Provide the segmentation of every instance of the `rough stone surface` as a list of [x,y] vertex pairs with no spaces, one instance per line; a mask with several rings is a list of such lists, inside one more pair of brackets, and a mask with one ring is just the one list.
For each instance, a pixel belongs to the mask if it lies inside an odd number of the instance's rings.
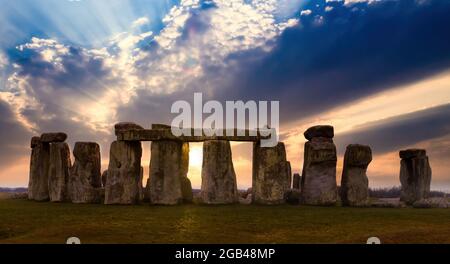
[[292,187],[292,171],[291,164],[288,160],[287,165],[287,173],[288,179],[286,189],[291,189]]
[[106,185],[108,174],[108,170],[104,170],[106,171],[103,171],[102,176],[101,174],[102,187],[106,187]]
[[70,153],[69,147],[67,143],[50,143],[50,159],[48,184],[50,201],[55,202],[62,202],[69,201],[70,199],[68,190],[69,186],[69,170],[71,166]]
[[40,145],[41,143],[40,137],[34,136],[36,137],[32,137],[30,144],[30,147],[33,148],[34,148]]
[[296,189],[290,189],[288,190],[287,190],[285,195],[286,199],[286,201],[288,204],[292,204],[295,205],[300,203],[301,195],[301,194],[300,190]]
[[45,133],[41,135],[40,140],[40,141],[44,143],[63,142],[67,139],[67,134],[60,132],[56,133]]
[[48,177],[50,162],[50,146],[48,143],[44,143],[38,142],[32,149],[30,161],[30,169],[28,191],[28,197],[30,200],[43,201],[49,201]]
[[401,159],[400,179],[402,187],[401,192],[401,201],[405,202],[406,204],[411,205],[418,201],[428,198],[430,190],[430,188],[432,173],[428,158],[426,154],[425,150],[417,150],[406,150],[400,152],[400,157],[405,157]]
[[75,160],[70,172],[70,198],[73,203],[101,203],[101,190],[102,186],[101,171],[101,164],[100,147],[97,143],[87,142],[76,142],[73,153]]
[[122,123],[118,123],[114,125],[116,136],[118,132],[122,132],[130,130],[141,130],[145,129],[141,126],[137,124],[130,122],[120,122]]
[[108,170],[108,175],[105,190],[105,204],[136,204],[139,200],[139,183],[141,164],[142,148],[140,142],[128,142],[116,141],[112,143],[110,150],[110,160]]
[[409,149],[407,150],[403,150],[399,152],[400,158],[403,159],[409,159],[414,158],[425,157],[426,155],[426,150],[422,149]]
[[205,141],[203,147],[202,185],[201,190],[203,203],[210,204],[228,204],[237,203],[239,198],[237,187],[236,175],[232,161],[232,156],[230,142],[222,140],[213,140],[209,141]]
[[298,189],[299,191],[301,182],[301,178],[300,174],[296,173],[295,173],[293,177],[293,189]]
[[149,190],[149,196],[151,204],[168,205],[173,205],[181,203],[184,200],[191,200],[192,190],[188,185],[187,173],[189,164],[189,144],[176,141],[156,141],[151,143],[151,151],[150,174],[147,185]]
[[143,185],[144,170],[145,169],[141,166],[139,178],[138,184],[139,186],[139,200],[140,202],[144,200],[145,193],[145,189]]
[[304,132],[304,135],[307,140],[312,140],[312,139],[317,137],[328,138],[332,139],[334,136],[334,129],[332,126],[326,125],[318,125],[320,126],[315,126],[308,129]]
[[[327,141],[319,141],[313,140],[305,143],[304,158],[301,187],[302,195],[301,201],[306,204],[315,205],[334,205],[337,200],[336,168],[337,159],[336,150],[334,143]],[[327,127],[326,131],[331,131],[333,130]]]
[[290,178],[288,174],[288,163],[286,159],[286,152],[284,143],[280,142],[277,146],[273,147],[265,148],[260,147],[260,143],[258,142],[253,145],[253,175],[252,192],[253,202],[259,204],[280,204],[285,202],[285,193],[288,189]]
[[372,160],[372,152],[370,146],[358,145],[348,145],[344,157],[344,164],[341,182],[340,194],[343,205],[350,206],[365,206],[369,204],[368,186],[369,186],[368,178],[366,174],[368,166]]

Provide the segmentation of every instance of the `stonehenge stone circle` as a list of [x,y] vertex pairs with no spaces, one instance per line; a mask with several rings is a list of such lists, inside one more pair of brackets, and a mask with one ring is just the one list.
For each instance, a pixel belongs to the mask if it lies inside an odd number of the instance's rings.
[[305,143],[304,156],[304,163],[303,168],[301,189],[302,195],[301,199],[303,203],[311,205],[334,205],[337,200],[336,167],[337,160],[336,147],[333,142],[334,130],[332,126],[317,126],[308,129],[304,134],[309,141]]
[[372,152],[370,147],[363,145],[353,144],[348,146],[347,146],[344,158],[344,165],[342,174],[340,194],[343,205],[348,206],[365,206],[369,204],[368,198],[369,198],[368,194],[369,190],[368,188],[369,184],[367,174],[366,174],[368,166],[372,160]]
[[293,176],[293,187],[291,188],[299,190],[300,188],[301,181],[301,177],[300,174],[296,173]]
[[225,140],[210,140],[204,142],[203,147],[202,183],[201,188],[201,192],[202,202],[208,204],[230,204],[239,202],[239,196],[237,186],[236,176],[232,160],[232,156],[230,142]]
[[280,142],[274,147],[261,148],[260,142],[255,142],[253,148],[253,170],[252,195],[253,203],[262,204],[281,204],[285,202],[285,193],[288,189],[290,178],[288,174],[288,163],[286,159],[286,152],[284,143]]
[[87,142],[76,142],[73,152],[75,160],[70,172],[70,178],[69,182],[70,190],[70,198],[73,203],[101,203],[102,192],[101,165],[100,147],[97,143]]
[[406,204],[411,205],[417,202],[428,198],[430,190],[430,186],[432,174],[431,168],[429,164],[429,160],[425,150],[421,149],[409,149],[407,150],[400,151],[401,165],[400,171],[401,191],[401,201],[405,202]]
[[70,199],[68,190],[69,186],[69,170],[71,166],[70,151],[69,147],[67,143],[50,143],[50,159],[48,185],[50,201],[55,202],[62,202],[69,201]]
[[142,151],[141,142],[137,141],[133,142],[115,141],[111,144],[110,153],[110,158],[105,189],[105,204],[136,204],[139,200],[139,183],[141,167],[141,161]]
[[33,137],[31,141],[31,145],[32,149],[30,161],[30,169],[28,191],[28,197],[30,200],[43,201],[48,201],[50,197],[49,198],[48,181],[48,177],[50,162],[50,145],[47,143],[43,143],[40,141],[40,137]]

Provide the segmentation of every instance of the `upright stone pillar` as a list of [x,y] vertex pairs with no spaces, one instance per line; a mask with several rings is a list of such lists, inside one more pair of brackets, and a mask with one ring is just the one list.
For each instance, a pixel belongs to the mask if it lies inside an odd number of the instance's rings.
[[300,189],[301,179],[301,178],[300,174],[296,173],[295,173],[293,177],[293,189],[297,189],[298,190]]
[[260,142],[255,142],[253,148],[253,172],[252,195],[253,203],[262,204],[281,204],[285,202],[285,194],[290,189],[289,185],[290,178],[288,174],[289,166],[286,157],[286,152],[284,143],[280,142],[277,146],[264,148],[260,146]]
[[289,189],[293,188],[292,187],[292,171],[291,164],[288,160],[287,165],[287,175],[288,177],[287,184],[286,188]]
[[40,139],[40,137],[33,137],[31,141],[31,147],[32,149],[30,163],[30,170],[28,190],[28,197],[30,200],[43,201],[49,201],[48,180],[48,175],[50,163],[50,145],[47,143],[43,143]]
[[311,205],[335,205],[337,198],[336,169],[337,157],[335,144],[333,143],[334,129],[332,126],[316,126],[309,129],[304,133],[305,137],[309,141],[305,143],[303,171],[301,189],[301,199],[303,203]]
[[105,190],[105,204],[136,204],[139,200],[139,184],[141,164],[142,149],[141,144],[139,141],[134,142],[114,141],[111,146],[110,151],[110,158]]
[[[188,159],[189,151],[188,143],[167,140],[165,141],[155,141],[151,143],[151,152],[150,173],[147,185],[149,186],[149,196],[151,204],[168,205],[174,205],[182,203],[184,199],[182,189],[182,180],[187,178],[187,168],[185,168],[186,164],[182,163],[184,159]],[[189,190],[192,194],[192,189]]]
[[432,173],[428,157],[426,154],[426,150],[420,149],[409,149],[407,150],[400,151],[401,165],[400,173],[401,189],[401,201],[405,202],[406,204],[411,205],[424,199],[428,198],[429,195]]
[[[187,202],[192,201],[192,188],[189,180],[187,177],[189,162],[189,144],[180,141],[164,140],[162,141],[155,141],[151,143],[151,152],[150,173],[146,188],[148,189],[150,202],[153,204],[164,205],[174,205],[182,203],[183,201]],[[154,129],[170,129],[170,126],[156,124],[151,127]]]
[[202,183],[201,192],[202,202],[208,204],[228,204],[237,203],[239,199],[237,188],[236,176],[232,160],[232,156],[230,142],[225,140],[210,140],[204,142],[203,147]]
[[341,182],[340,194],[343,205],[348,206],[364,206],[368,205],[369,191],[369,185],[368,178],[366,174],[368,166],[372,160],[372,155],[371,148],[368,146],[355,144],[347,146],[344,158],[344,164]]
[[69,185],[69,170],[71,166],[70,151],[69,147],[67,143],[50,143],[50,155],[49,178],[48,180],[50,201],[55,202],[65,202],[70,200],[69,195],[68,189]]
[[77,142],[74,147],[73,154],[75,158],[74,164],[70,171],[70,179],[69,184],[70,196],[72,203],[100,203],[102,199],[102,190],[101,167],[100,147],[97,143],[89,142]]

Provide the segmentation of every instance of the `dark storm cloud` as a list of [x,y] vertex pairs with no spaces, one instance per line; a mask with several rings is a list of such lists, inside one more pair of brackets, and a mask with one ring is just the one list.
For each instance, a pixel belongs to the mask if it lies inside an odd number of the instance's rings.
[[26,154],[30,151],[29,148],[29,141],[32,134],[24,128],[21,124],[16,121],[15,117],[6,104],[0,100],[0,147],[0,163],[2,166],[6,166],[17,161],[18,158]]
[[[11,60],[20,67],[18,72],[19,76],[32,78],[36,83],[36,87],[43,84],[50,86],[55,89],[60,89],[67,88],[82,91],[90,88],[99,86],[99,80],[101,80],[103,85],[107,85],[112,70],[104,66],[104,58],[98,56],[94,56],[79,48],[68,46],[67,53],[61,54],[54,45],[48,45],[42,44],[38,49],[31,49],[26,47],[21,50],[15,50],[10,54]],[[40,48],[50,50],[54,52],[58,59],[57,64],[53,61],[49,61],[44,58],[41,52]],[[116,80],[111,79],[110,83]]]
[[233,73],[228,76],[234,80],[227,89],[220,90],[216,97],[232,99],[258,99],[281,100],[281,121],[298,119],[397,85],[413,82],[446,69],[450,66],[450,35],[448,29],[450,22],[450,1],[426,1],[420,5],[422,1],[400,0],[357,4],[349,7],[340,2],[328,3],[335,8],[329,12],[323,11],[323,4],[319,7],[314,6],[317,2],[324,3],[324,1],[313,1],[306,8],[312,8],[312,14],[308,16],[300,16],[300,26],[287,29],[277,41],[275,49],[266,57],[263,52],[253,51],[232,55],[228,59],[238,64]]
[[403,148],[408,147],[422,141],[426,141],[431,139],[443,137],[450,134],[450,104],[432,108],[403,115],[394,117],[379,121],[370,123],[355,129],[348,133],[340,134],[336,135],[335,141],[341,154],[345,151],[345,147],[349,144],[356,143],[370,145],[374,153],[377,154],[393,151],[398,151]]

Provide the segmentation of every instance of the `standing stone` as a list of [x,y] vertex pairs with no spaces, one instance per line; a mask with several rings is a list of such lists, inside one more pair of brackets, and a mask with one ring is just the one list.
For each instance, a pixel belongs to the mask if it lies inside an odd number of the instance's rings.
[[337,200],[336,167],[337,160],[336,147],[333,141],[334,131],[332,126],[317,126],[309,129],[305,132],[305,136],[309,141],[305,143],[303,173],[301,187],[302,197],[301,199],[303,203],[311,205],[334,205]]
[[280,142],[277,146],[273,147],[262,148],[259,142],[255,142],[253,148],[253,172],[252,195],[253,203],[262,204],[280,204],[285,202],[285,194],[291,188],[288,188],[289,184],[288,165],[286,158],[286,152],[284,143]]
[[105,190],[105,204],[136,204],[139,200],[139,183],[141,164],[142,149],[140,141],[133,142],[115,141],[111,144],[110,153],[110,157],[107,180]]
[[47,143],[43,143],[40,141],[40,137],[33,137],[31,141],[31,145],[32,149],[30,163],[30,170],[28,190],[28,197],[30,200],[43,201],[49,201],[48,181],[48,177],[50,162],[50,145]]
[[[187,176],[189,167],[189,143],[185,143],[178,141],[165,140],[163,141],[154,141],[151,145],[151,151],[150,174],[146,188],[148,193],[149,199],[152,204],[169,205],[179,204],[183,202],[192,202],[193,196],[191,183]],[[162,124],[153,124],[152,129],[169,129],[172,127]]]
[[102,186],[102,187],[106,187],[107,178],[108,174],[108,170],[104,170],[101,176]]
[[204,142],[203,147],[202,183],[201,190],[201,196],[204,204],[230,204],[239,202],[239,198],[237,186],[236,176],[232,160],[232,156],[230,142],[225,140],[210,140]]
[[288,177],[286,189],[291,189],[292,187],[292,171],[291,164],[288,160],[287,165],[287,177]]
[[410,149],[406,150],[400,151],[401,164],[400,175],[400,179],[402,187],[401,190],[401,200],[407,204],[410,205],[429,197],[430,188],[432,173],[428,157],[425,150],[421,149]]
[[145,190],[143,184],[144,170],[145,169],[141,166],[139,178],[139,183],[138,181],[139,187],[139,200],[140,202],[144,200],[144,194]]
[[68,189],[69,184],[69,170],[71,166],[70,151],[69,147],[67,143],[50,143],[50,160],[48,186],[49,184],[49,193],[50,201],[55,202],[62,202],[70,200]]
[[101,203],[101,189],[102,185],[101,172],[101,164],[100,147],[97,143],[85,142],[76,142],[73,153],[75,160],[70,172],[70,195],[72,203]]
[[[149,196],[151,204],[168,205],[173,205],[181,203],[183,201],[182,180],[186,178],[187,180],[188,161],[186,164],[184,160],[189,159],[189,148],[188,143],[167,140],[165,141],[155,141],[151,143],[151,151],[150,174],[147,185],[149,190]],[[186,191],[192,193],[192,189]]]
[[344,158],[344,164],[341,182],[340,194],[343,205],[350,206],[364,206],[368,205],[369,191],[368,187],[369,185],[368,178],[366,174],[368,166],[372,160],[372,155],[371,148],[368,146],[355,144],[347,146]]
[[301,177],[298,173],[295,173],[293,177],[293,189],[297,189],[298,190],[300,189]]

